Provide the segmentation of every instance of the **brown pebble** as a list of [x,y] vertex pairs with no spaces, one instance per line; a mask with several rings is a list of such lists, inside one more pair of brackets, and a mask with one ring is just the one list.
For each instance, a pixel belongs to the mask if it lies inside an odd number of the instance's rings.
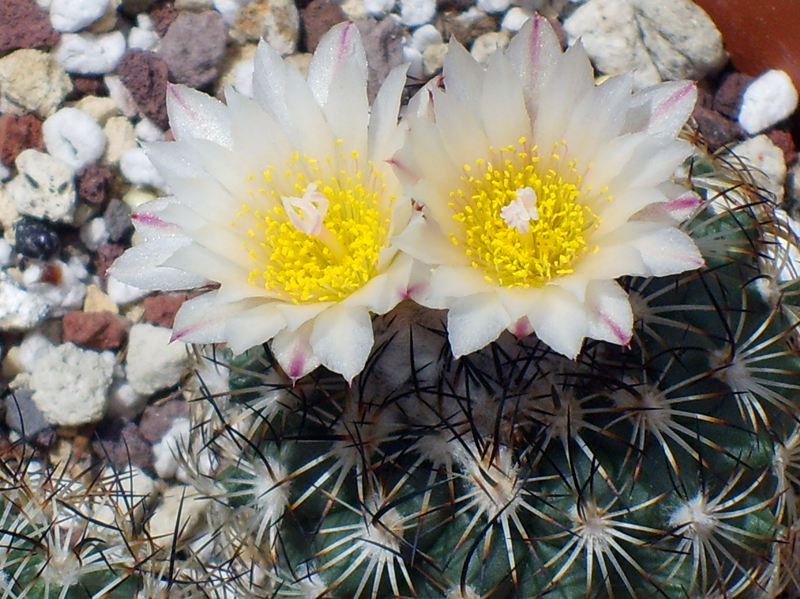
[[98,276],[105,280],[107,274],[107,270],[117,258],[123,254],[126,248],[123,244],[108,243],[100,246],[97,251],[97,254],[94,261],[95,270]]
[[0,55],[17,49],[28,48],[50,48],[58,42],[60,36],[52,27],[47,13],[32,0],[0,0]]
[[158,53],[164,60],[168,67],[171,81],[199,89],[207,86],[218,78],[220,66],[225,55],[227,36],[227,28],[220,13],[212,10],[199,13],[182,12],[172,23],[161,41]]
[[31,148],[41,150],[45,149],[42,136],[42,125],[40,120],[32,114],[18,116],[11,114],[3,114],[0,118],[0,162],[9,166],[13,165],[16,158],[23,150]]
[[99,426],[92,444],[92,451],[103,460],[107,460],[120,471],[127,469],[130,465],[134,465],[146,471],[152,470],[153,458],[151,445],[141,434],[138,426],[134,423],[118,420],[103,423]]
[[744,132],[736,122],[727,118],[718,112],[699,105],[695,107],[692,115],[703,138],[710,152],[714,152],[724,145],[734,142],[744,137]]
[[178,293],[174,294],[161,294],[145,298],[143,302],[144,311],[143,318],[145,321],[155,325],[172,328],[174,324],[175,315],[180,307],[190,296],[186,293]]
[[369,102],[373,101],[382,83],[393,68],[401,64],[403,60],[403,30],[394,19],[389,18],[379,21],[371,18],[355,21],[362,39],[368,61],[369,72],[368,77],[368,94]]
[[72,342],[79,346],[100,351],[116,349],[123,345],[127,336],[127,329],[128,321],[124,317],[107,312],[95,312],[67,311],[64,315],[62,322],[62,334],[63,342]]
[[308,52],[314,52],[316,49],[322,36],[335,25],[346,20],[346,16],[337,3],[331,2],[328,0],[312,0],[305,8],[301,10],[302,27],[303,35],[302,40],[305,47]]
[[189,406],[187,402],[182,400],[170,400],[158,406],[152,405],[146,407],[142,414],[139,424],[139,431],[144,438],[151,443],[157,443],[171,427],[176,418],[189,418]]
[[797,148],[794,139],[790,133],[781,129],[773,129],[767,132],[768,138],[783,152],[785,163],[789,166],[793,164],[797,158]]
[[153,28],[160,37],[164,36],[172,23],[177,17],[179,13],[172,2],[167,2],[156,7],[150,12],[150,16]]
[[99,205],[104,203],[108,195],[110,185],[113,179],[113,174],[111,170],[105,167],[95,164],[90,164],[79,172],[77,176],[78,188],[78,194],[80,199],[90,204]]
[[98,96],[108,96],[108,91],[102,78],[103,77],[77,76],[72,77],[74,87],[73,94],[77,97],[82,97],[87,95]]
[[159,56],[152,52],[135,49],[129,49],[124,56],[118,67],[117,72],[121,80],[134,99],[140,112],[153,121],[163,129],[169,128],[166,106],[166,94],[168,79],[168,67],[164,60]]
[[734,120],[738,119],[742,95],[754,78],[737,72],[728,75],[723,79],[713,98],[713,109],[725,116]]

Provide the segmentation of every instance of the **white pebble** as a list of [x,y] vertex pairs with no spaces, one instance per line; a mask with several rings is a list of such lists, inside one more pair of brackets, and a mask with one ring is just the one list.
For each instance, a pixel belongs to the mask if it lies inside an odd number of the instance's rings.
[[395,0],[364,0],[363,7],[367,14],[374,17],[383,17],[391,12],[395,5]]
[[139,186],[150,186],[159,189],[165,189],[165,183],[147,156],[142,148],[137,147],[129,150],[124,153],[120,160],[120,169],[122,174],[131,184]]
[[77,32],[89,26],[102,17],[108,9],[109,0],[52,0],[50,7],[50,20],[54,29],[63,33]]
[[105,219],[101,217],[97,217],[86,222],[80,229],[80,237],[88,249],[95,252],[98,248],[109,240],[109,231]]
[[24,371],[29,372],[33,370],[38,355],[53,348],[54,344],[38,329],[27,334],[19,346],[19,352],[17,357],[19,364]]
[[521,30],[522,26],[529,20],[531,16],[529,12],[520,7],[514,6],[504,16],[501,23],[501,28],[512,33],[515,33]]
[[249,98],[253,98],[253,85],[254,63],[254,59],[250,58],[242,61],[237,64],[234,69],[234,77],[233,88],[239,93]]
[[188,369],[190,362],[190,356],[184,343],[170,342],[172,331],[166,328],[144,323],[137,323],[130,329],[126,366],[126,370],[129,382],[138,393],[149,394],[171,387],[179,382]]
[[414,48],[406,46],[407,47],[403,47],[403,62],[409,64],[407,76],[412,79],[421,79],[423,75],[423,58],[421,53]]
[[126,43],[124,35],[118,30],[110,33],[100,34],[85,33],[75,34],[63,34],[55,53],[56,60],[64,67],[67,72],[86,75],[96,75],[108,73],[114,71],[121,60],[126,50]]
[[739,124],[751,135],[758,133],[787,118],[798,108],[798,92],[788,74],[781,70],[770,70],[760,76],[750,83],[743,94],[741,106],[738,118]]
[[105,150],[107,140],[105,134],[99,124],[93,120],[90,116],[79,109],[68,107],[60,110],[45,120],[42,126],[43,137],[46,148],[51,155],[61,160],[77,171],[101,158]]
[[154,460],[153,466],[160,479],[170,479],[175,477],[179,464],[177,458],[181,454],[186,455],[191,433],[191,424],[188,418],[177,418],[165,433],[161,440],[152,446]]
[[107,392],[111,383],[115,360],[115,355],[111,352],[98,352],[82,349],[71,343],[67,343],[49,348],[38,355],[31,373],[31,387],[34,392],[32,398],[34,403],[51,424],[63,426],[76,426],[98,421],[103,417],[107,403]]
[[135,117],[138,113],[138,108],[133,98],[130,93],[117,75],[104,75],[104,83],[109,91],[109,96],[123,115],[129,117]]
[[437,28],[429,23],[415,30],[410,39],[408,46],[416,50],[421,54],[430,46],[436,44],[442,44],[444,40],[441,34]]
[[30,292],[36,295],[50,305],[49,317],[57,317],[63,315],[67,310],[81,309],[88,289],[83,281],[89,276],[85,267],[78,258],[73,258],[67,263],[57,260],[51,261],[50,266],[59,269],[60,279],[57,285],[49,282],[42,281],[43,271],[41,266],[34,264],[27,268],[23,274],[23,281]]
[[400,0],[401,7],[400,18],[402,24],[411,27],[419,26],[430,22],[434,16],[436,11],[436,4],[435,0]]
[[4,271],[0,271],[0,331],[22,331],[29,330],[37,325],[47,317],[50,311],[50,305],[34,294],[27,291],[18,286],[10,276]]
[[489,14],[506,12],[511,4],[510,0],[477,0],[477,4],[478,8]]
[[243,6],[249,3],[249,0],[213,0],[214,7],[223,17],[223,19],[227,25],[231,26],[235,25],[236,17]]
[[144,118],[137,123],[134,129],[136,139],[146,143],[155,142],[164,140],[164,131],[160,128],[151,120],[147,118]]
[[11,178],[12,172],[11,168],[0,162],[0,181],[6,181]]
[[47,154],[33,149],[28,149],[19,154],[15,161],[19,174],[5,187],[13,199],[15,209],[21,214],[54,222],[72,222],[77,198],[73,181],[74,174],[71,168],[62,161]]
[[149,295],[150,291],[135,287],[122,282],[109,274],[106,284],[106,292],[110,299],[116,304],[122,306],[135,302]]
[[115,375],[109,393],[109,401],[107,409],[107,415],[111,417],[118,417],[132,420],[141,414],[147,404],[148,396],[137,393],[126,379]]
[[128,47],[148,51],[153,50],[158,46],[160,39],[157,33],[152,29],[152,20],[149,15],[142,13],[137,16],[137,26],[132,28],[128,36]]
[[14,254],[14,248],[6,239],[0,238],[0,268],[4,268],[8,266],[13,262]]
[[201,523],[205,512],[214,505],[214,500],[190,485],[177,485],[168,487],[161,497],[161,503],[154,508],[151,516],[147,522],[148,535],[157,546],[168,548],[176,541],[182,542],[188,538],[193,538],[198,527]]

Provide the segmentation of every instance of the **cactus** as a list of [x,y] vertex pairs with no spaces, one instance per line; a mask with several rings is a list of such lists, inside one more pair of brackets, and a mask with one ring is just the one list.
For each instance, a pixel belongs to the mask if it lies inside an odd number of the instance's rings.
[[795,550],[800,478],[800,429],[795,415],[800,398],[800,359],[797,354],[799,276],[787,254],[799,244],[781,210],[755,185],[748,170],[728,157],[697,153],[686,166],[686,180],[705,200],[684,225],[704,254],[707,266],[697,271],[655,279],[631,278],[623,281],[633,300],[637,328],[629,348],[590,340],[576,361],[559,356],[533,337],[519,340],[507,334],[482,351],[454,360],[447,345],[442,313],[406,303],[374,321],[377,343],[364,372],[348,387],[339,376],[320,370],[291,386],[264,346],[235,357],[223,351],[205,359],[217,367],[230,368],[231,395],[199,395],[197,436],[219,459],[212,474],[196,474],[194,484],[217,499],[211,534],[217,552],[235,554],[242,572],[217,579],[213,596],[311,598],[446,597],[450,599],[518,597],[776,597],[797,590]]

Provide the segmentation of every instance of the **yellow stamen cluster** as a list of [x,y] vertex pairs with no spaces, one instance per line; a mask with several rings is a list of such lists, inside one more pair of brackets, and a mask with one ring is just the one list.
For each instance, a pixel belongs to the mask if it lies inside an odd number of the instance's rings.
[[[340,155],[339,160],[326,159],[326,166],[307,156],[293,155],[281,177],[273,167],[268,167],[263,174],[265,185],[252,195],[253,206],[244,203],[233,226],[245,226],[249,239],[242,244],[255,264],[249,276],[250,284],[264,287],[284,300],[297,304],[315,302],[340,301],[362,287],[375,276],[381,250],[386,247],[390,223],[391,198],[381,198],[385,190],[381,174],[373,169],[372,164],[360,160],[357,152]],[[328,208],[322,220],[323,234],[312,235],[297,229],[291,222],[281,204],[281,197],[302,197],[312,183],[328,201]],[[367,166],[367,175],[362,171],[360,165]],[[260,210],[253,207],[260,204],[267,207]],[[323,178],[321,172],[330,173]]]
[[[571,273],[575,259],[597,249],[588,245],[588,234],[599,225],[599,219],[583,201],[587,190],[581,190],[581,177],[573,160],[565,161],[556,147],[550,156],[548,164],[544,164],[535,147],[529,149],[526,138],[520,138],[518,147],[510,146],[496,151],[490,147],[488,160],[479,159],[463,166],[462,187],[450,193],[450,207],[454,209],[454,218],[464,228],[449,235],[453,243],[463,248],[473,267],[481,270],[488,282],[507,287],[521,287],[540,286],[557,276]],[[519,189],[531,188],[535,193],[538,218],[529,222],[530,231],[523,233],[506,222],[501,215],[501,210],[516,198]]]

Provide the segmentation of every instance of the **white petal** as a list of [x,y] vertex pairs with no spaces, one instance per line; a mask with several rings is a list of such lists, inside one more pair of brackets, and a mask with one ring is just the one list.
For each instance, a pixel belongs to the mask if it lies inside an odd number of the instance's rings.
[[554,31],[548,21],[536,13],[533,18],[529,19],[520,31],[510,42],[506,50],[506,54],[510,62],[522,79],[522,87],[531,120],[535,121],[538,117],[538,109],[542,88],[552,76],[554,72],[554,67],[562,54],[560,45]]
[[250,270],[241,267],[228,258],[195,243],[191,243],[180,247],[167,259],[162,264],[166,266],[205,277],[209,280],[222,283],[233,278],[238,278],[247,282]]
[[391,71],[382,85],[373,103],[368,127],[369,145],[369,159],[377,165],[387,160],[399,150],[404,139],[405,128],[398,127],[397,123],[402,91],[405,85],[408,63],[395,68]]
[[213,179],[188,179],[176,179],[171,182],[170,186],[176,198],[183,204],[210,220],[225,223],[230,223],[241,208],[242,200],[234,197],[217,181]]
[[451,160],[459,169],[466,164],[472,165],[476,159],[486,157],[490,144],[474,115],[468,112],[458,100],[435,88],[434,93],[434,108],[436,123],[438,130],[447,153]]
[[287,74],[289,68],[282,59],[268,43],[262,39],[259,43],[254,60],[253,92],[255,101],[272,117],[287,137],[291,138],[293,133],[292,114],[287,104],[286,89]]
[[176,140],[203,139],[208,140],[227,148],[232,148],[232,141],[230,135],[230,122],[226,106],[214,98],[183,85],[169,85],[167,89],[167,104],[170,126]]
[[466,260],[463,251],[459,250],[442,231],[436,222],[425,218],[418,212],[412,218],[407,227],[397,236],[393,240],[394,245],[403,251],[426,264],[440,264],[452,266],[464,265]]
[[287,324],[287,330],[290,332],[297,330],[326,309],[332,304],[327,302],[313,304],[301,304],[281,303],[277,304],[277,308]]
[[702,205],[704,201],[697,193],[667,181],[658,187],[669,199],[665,202],[651,205],[641,210],[631,217],[632,220],[656,221],[676,225],[688,220]]
[[443,265],[436,268],[431,276],[430,285],[430,292],[433,296],[445,298],[460,298],[479,293],[494,292],[495,286],[484,279],[481,271],[470,266],[453,267]]
[[[531,131],[531,122],[527,112],[519,75],[514,71],[505,55],[501,52],[495,52],[492,56],[485,76],[480,107],[481,118],[489,143],[497,149],[517,144],[520,137],[528,137]],[[533,146],[533,141],[529,139],[529,143]]]
[[484,78],[484,69],[458,41],[454,40],[449,45],[444,60],[442,73],[447,93],[456,97],[467,110],[476,115],[480,114],[481,90],[485,89]]
[[217,343],[225,341],[225,328],[227,320],[240,312],[259,304],[261,300],[250,300],[233,303],[221,303],[217,301],[216,291],[211,291],[184,302],[176,314],[173,329],[172,341],[178,340],[190,343]]
[[271,348],[274,356],[285,372],[294,382],[309,373],[319,366],[320,362],[311,347],[310,338],[313,322],[308,322],[296,330],[292,331],[285,329],[279,333],[272,339]]
[[620,345],[627,345],[631,339],[633,323],[633,315],[627,293],[613,280],[592,281],[587,288],[585,304],[588,318],[588,327],[587,336],[594,339],[606,341]]
[[648,270],[647,275],[652,276],[664,276],[698,268],[704,265],[704,261],[694,241],[685,233],[679,229],[658,224],[641,222],[631,222],[624,226],[628,229],[622,237],[630,244],[641,252],[642,258]]
[[[252,163],[260,165],[263,170],[268,166],[282,166],[293,150],[288,140],[274,119],[254,101],[228,88],[226,88],[226,99],[230,108],[231,128],[231,133],[234,151],[240,155],[249,157]],[[264,142],[269,139],[269,143]]]
[[367,310],[360,307],[349,307],[338,303],[315,318],[310,338],[310,342],[314,353],[325,367],[344,376],[348,383],[362,371],[374,342],[371,318]]
[[498,338],[501,333],[512,324],[512,320],[508,313],[496,294],[491,292],[472,295],[454,301],[448,313],[447,321],[448,335],[453,354],[457,358],[481,349]]
[[[286,75],[286,99],[291,109],[291,132],[286,134],[296,150],[317,159],[334,158],[335,140],[323,113],[313,96],[307,82],[295,68],[288,68]],[[355,148],[346,148],[341,149],[348,153]]]
[[286,323],[273,302],[268,302],[240,312],[226,320],[224,337],[234,353],[239,354],[254,346],[272,339],[275,335],[286,327]]
[[141,289],[173,291],[197,288],[208,283],[207,279],[201,275],[187,272],[174,268],[162,266],[175,252],[191,243],[188,238],[169,236],[146,241],[129,249],[109,268],[108,272],[120,281]]
[[321,39],[314,53],[308,68],[308,84],[319,106],[324,107],[328,101],[330,91],[338,71],[348,62],[353,64],[358,72],[362,87],[366,85],[367,73],[367,59],[358,29],[353,22],[345,22],[337,25],[330,29]]
[[632,97],[631,106],[624,131],[633,132],[644,131],[652,135],[657,135],[675,138],[681,130],[691,114],[696,102],[697,95],[696,84],[690,81],[673,81],[660,84],[641,90]]
[[539,291],[536,303],[527,316],[538,338],[555,351],[572,359],[577,357],[587,332],[588,326],[585,308],[571,293],[556,286],[546,286]]
[[636,187],[626,189],[615,195],[611,201],[600,199],[595,211],[601,221],[600,225],[595,235],[604,235],[625,223],[631,216],[644,208],[653,204],[666,202],[667,198],[655,187]]

